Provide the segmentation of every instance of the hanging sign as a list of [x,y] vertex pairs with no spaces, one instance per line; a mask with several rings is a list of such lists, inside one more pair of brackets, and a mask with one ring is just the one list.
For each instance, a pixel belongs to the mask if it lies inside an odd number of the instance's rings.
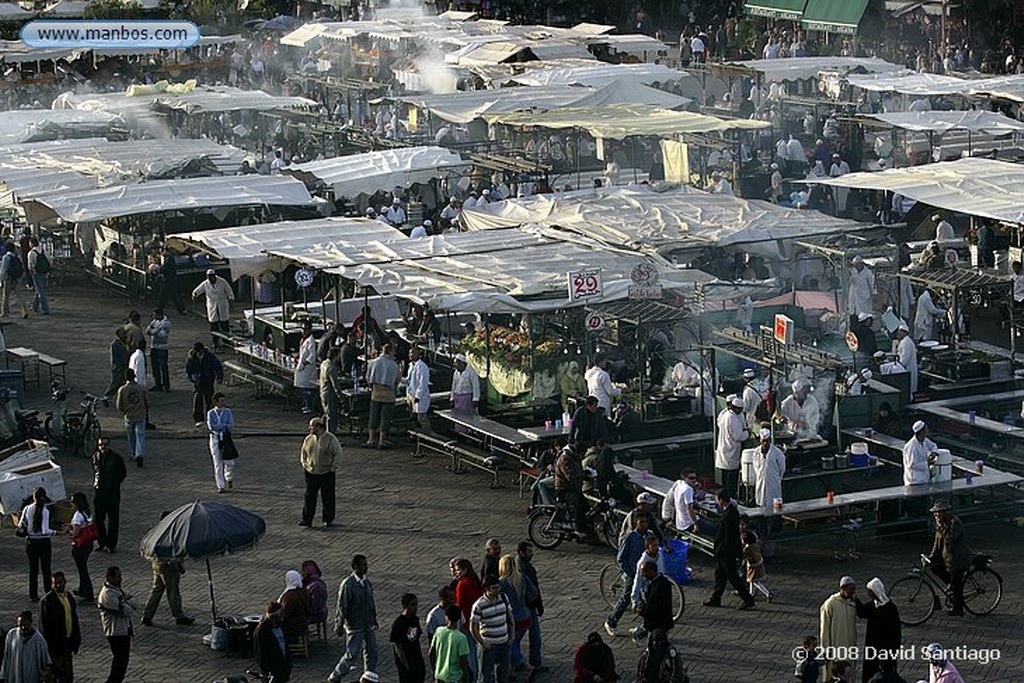
[[568,285],[569,299],[573,302],[585,299],[602,296],[602,278],[600,269],[590,270],[571,272],[568,273]]
[[591,332],[596,332],[604,329],[606,322],[604,318],[600,313],[592,312],[586,317],[585,322],[586,329]]
[[312,271],[306,268],[300,268],[295,273],[294,278],[297,285],[301,288],[306,288],[313,284],[314,276]]
[[847,345],[852,352],[857,352],[859,348],[859,340],[856,334],[852,332],[848,331],[845,336],[845,338]]
[[795,330],[794,321],[787,316],[780,314],[776,314],[774,324],[774,336],[775,340],[783,344],[789,344],[793,342]]
[[663,289],[660,283],[660,277],[656,268],[648,263],[639,263],[632,270],[630,276],[632,284],[628,289],[628,298],[634,300],[662,299]]

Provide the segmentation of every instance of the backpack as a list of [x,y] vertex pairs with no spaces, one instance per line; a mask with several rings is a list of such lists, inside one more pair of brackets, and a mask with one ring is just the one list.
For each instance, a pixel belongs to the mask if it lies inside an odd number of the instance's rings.
[[10,252],[10,258],[7,271],[7,279],[11,281],[16,281],[20,279],[24,276],[24,269],[21,260],[15,252]]
[[35,273],[41,275],[47,275],[51,270],[51,264],[45,253],[41,249],[37,253],[37,257],[35,263]]

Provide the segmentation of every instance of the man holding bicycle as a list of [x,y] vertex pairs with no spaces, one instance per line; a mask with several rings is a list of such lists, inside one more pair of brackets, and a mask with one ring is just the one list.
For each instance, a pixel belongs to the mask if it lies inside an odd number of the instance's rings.
[[929,557],[931,564],[930,568],[933,574],[951,586],[952,594],[952,607],[947,613],[952,616],[964,616],[964,578],[971,564],[972,553],[967,543],[963,525],[960,519],[952,514],[949,502],[937,501],[930,509],[936,525],[934,540]]

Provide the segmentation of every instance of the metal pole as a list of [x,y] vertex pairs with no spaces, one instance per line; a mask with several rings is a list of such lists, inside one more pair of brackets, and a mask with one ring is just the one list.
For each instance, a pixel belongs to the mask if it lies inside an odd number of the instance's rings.
[[209,558],[206,558],[206,564],[211,610],[214,622],[217,618],[212,572],[209,560]]

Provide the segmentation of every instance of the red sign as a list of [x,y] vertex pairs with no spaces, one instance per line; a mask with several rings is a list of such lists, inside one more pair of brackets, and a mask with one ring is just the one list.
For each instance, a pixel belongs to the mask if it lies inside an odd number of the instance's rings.
[[857,336],[852,331],[848,331],[845,336],[846,342],[849,348],[852,352],[856,352],[859,347],[859,341]]

